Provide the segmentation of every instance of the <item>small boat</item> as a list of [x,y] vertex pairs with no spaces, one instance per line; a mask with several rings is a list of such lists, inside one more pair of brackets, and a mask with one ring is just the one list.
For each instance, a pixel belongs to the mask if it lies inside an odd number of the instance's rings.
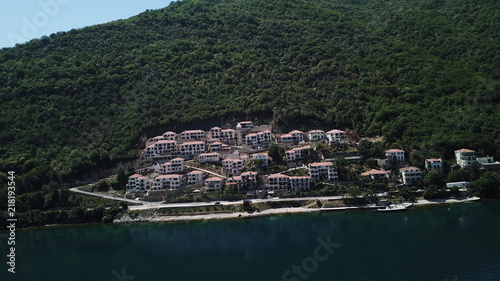
[[398,204],[390,205],[384,208],[381,208],[377,209],[377,211],[384,212],[399,211],[406,210],[412,206],[414,205],[411,203],[401,203],[403,204]]

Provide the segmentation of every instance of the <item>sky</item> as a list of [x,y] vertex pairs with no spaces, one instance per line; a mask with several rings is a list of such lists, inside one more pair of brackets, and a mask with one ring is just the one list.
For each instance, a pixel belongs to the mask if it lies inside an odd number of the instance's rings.
[[68,31],[74,28],[79,28],[104,23],[120,19],[125,19],[143,12],[148,9],[157,9],[167,7],[172,0],[2,0],[0,4],[0,48],[7,47],[13,47],[17,43],[23,43],[35,38],[38,38],[62,31]]

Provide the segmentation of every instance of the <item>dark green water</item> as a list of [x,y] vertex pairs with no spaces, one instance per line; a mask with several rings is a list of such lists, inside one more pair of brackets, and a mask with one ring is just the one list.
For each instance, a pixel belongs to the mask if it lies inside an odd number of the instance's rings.
[[[28,231],[18,231],[17,236],[17,262],[15,275],[7,274],[6,255],[6,241],[1,242],[1,252],[2,270],[0,280],[75,280],[101,280],[110,281],[153,280],[322,280],[500,280],[500,201],[416,208],[404,212],[382,213],[370,211],[360,211],[281,216],[229,221],[218,221],[176,224],[142,224],[70,227]],[[339,244],[324,248],[321,243],[328,245],[328,241]]]

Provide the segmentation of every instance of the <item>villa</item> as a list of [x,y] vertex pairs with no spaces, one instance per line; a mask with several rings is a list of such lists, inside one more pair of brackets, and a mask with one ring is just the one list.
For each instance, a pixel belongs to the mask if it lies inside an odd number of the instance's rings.
[[198,159],[199,163],[219,163],[220,161],[220,157],[219,153],[214,152],[212,153],[202,153],[198,155]]
[[466,149],[460,149],[455,151],[455,156],[457,164],[464,168],[472,165],[477,162],[477,158],[474,150]]
[[311,147],[309,146],[306,146],[302,147],[294,148],[285,152],[286,156],[286,160],[289,162],[304,159],[305,155],[304,151],[307,150],[311,149]]
[[314,163],[309,164],[309,172],[312,180],[315,181],[329,180],[330,181],[338,180],[339,179],[337,170],[333,165],[333,163],[329,162],[318,162]]
[[324,139],[325,139],[325,132],[322,130],[312,130],[308,132],[308,137],[310,141],[320,141]]
[[361,177],[369,178],[374,181],[385,181],[389,179],[389,177],[390,171],[385,171],[373,169],[370,170],[362,173],[361,172]]
[[234,188],[234,189],[239,191],[248,190],[253,190],[256,188],[257,182],[257,173],[255,172],[247,172],[243,173],[239,176],[234,176],[227,179],[226,186],[229,188]]
[[201,141],[192,141],[194,142],[190,142],[180,143],[178,146],[178,152],[182,154],[193,155],[201,154],[206,152],[205,145],[205,143]]
[[290,182],[290,189],[293,191],[306,190],[310,190],[311,184],[311,177],[307,176],[291,176],[290,178],[289,176]]
[[154,180],[154,184],[152,189],[159,190],[165,189],[170,190],[178,190],[183,186],[184,182],[184,176],[182,175],[176,174],[172,174],[170,175],[163,175],[157,176]]
[[205,184],[204,184],[207,191],[221,191],[224,184],[224,180],[222,178],[218,177],[212,177],[205,180]]
[[203,173],[204,172],[195,170],[190,172],[187,175],[187,185],[201,184],[203,181],[204,175],[203,177]]
[[434,170],[438,170],[438,171],[442,172],[443,168],[443,163],[441,159],[441,158],[432,159],[432,158],[430,159],[426,159],[425,162],[425,168],[427,171]]
[[411,166],[412,167],[408,167],[402,168],[400,170],[401,176],[404,184],[412,184],[422,179],[422,174],[419,168]]
[[242,173],[243,169],[243,163],[244,163],[242,159],[230,159],[227,158],[223,160],[222,161],[223,168],[225,173],[229,175],[238,175]]
[[388,160],[393,160],[399,162],[401,162],[405,160],[405,154],[404,150],[398,149],[390,149],[385,151],[385,156],[386,156]]
[[267,177],[267,188],[274,191],[279,190],[286,190],[288,189],[289,181],[289,176],[282,174],[272,174]]
[[330,144],[335,143],[346,141],[347,139],[345,131],[337,130],[336,128],[325,133],[325,135],[327,139]]
[[163,175],[172,174],[176,173],[183,172],[185,168],[184,159],[182,158],[175,158],[170,161],[159,165],[156,169],[158,173]]
[[299,142],[304,140],[304,133],[302,131],[296,130],[294,130],[288,133],[288,134],[292,136],[293,141]]
[[188,130],[181,132],[179,139],[189,140],[201,140],[206,138],[206,133],[202,130]]

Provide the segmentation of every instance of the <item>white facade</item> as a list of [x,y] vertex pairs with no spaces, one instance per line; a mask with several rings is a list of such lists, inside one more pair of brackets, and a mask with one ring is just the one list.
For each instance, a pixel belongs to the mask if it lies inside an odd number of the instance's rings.
[[205,147],[205,143],[200,141],[196,141],[194,142],[190,142],[180,143],[178,147],[179,147],[178,152],[182,154],[195,155],[199,154],[204,153],[206,152]]
[[234,176],[227,179],[226,185],[230,188],[234,188],[239,191],[246,190],[252,190],[256,188],[257,182],[257,173],[255,172],[246,172],[244,173],[243,173],[239,176]]
[[219,153],[203,153],[198,155],[198,161],[201,163],[217,163],[220,161],[220,157]]
[[185,168],[184,159],[182,158],[175,158],[170,161],[162,164],[157,167],[157,172],[162,175],[171,174],[182,172],[183,172]]
[[177,134],[174,132],[168,131],[163,134],[163,139],[165,140],[169,140],[173,141],[176,140]]
[[218,191],[222,190],[222,189],[224,182],[222,178],[216,177],[212,177],[205,180],[205,186],[207,189],[207,191]]
[[294,131],[289,132],[289,135],[291,135],[293,140],[295,141],[299,141],[299,142],[304,140],[304,133],[302,131],[296,130],[292,130]]
[[435,159],[426,159],[425,162],[425,167],[427,171],[433,170],[437,170],[442,171],[443,168],[443,164],[441,159],[439,158]]
[[340,130],[334,129],[335,130],[331,130],[325,133],[326,138],[328,139],[329,143],[335,143],[345,141],[347,140],[346,134],[345,132]]
[[337,170],[333,165],[331,162],[317,162],[315,163],[311,163],[309,166],[309,170],[311,178],[313,181],[324,180],[328,180],[332,181],[334,180],[338,180],[338,174]]
[[325,139],[325,132],[322,130],[312,130],[308,132],[308,137],[310,141],[319,141]]
[[289,176],[282,174],[271,174],[273,175],[269,175],[267,179],[268,179],[267,188],[271,190],[286,190],[288,189],[289,181]]
[[158,155],[170,153],[174,153],[176,150],[176,143],[175,141],[167,140],[160,140],[146,147],[144,153],[146,157],[149,157],[154,155]]
[[221,133],[219,139],[226,142],[228,141],[232,141],[236,140],[236,130],[232,129],[224,129],[220,131],[222,132]]
[[181,132],[180,136],[180,139],[187,139],[200,140],[206,138],[206,133],[202,130],[189,130]]
[[304,158],[303,151],[311,148],[310,146],[306,146],[304,147],[294,148],[285,152],[286,156],[286,160],[290,162],[291,161],[296,161]]
[[254,154],[253,157],[254,162],[256,161],[254,160],[260,161],[262,162],[261,166],[268,166],[269,162],[269,156],[267,154],[263,154],[262,153],[258,154]]
[[303,176],[291,176],[293,177],[289,177],[290,181],[290,189],[293,191],[305,190],[309,190],[310,189],[311,181],[311,177]]
[[135,192],[146,191],[150,189],[152,185],[151,180],[146,176],[142,176],[138,174],[133,174],[135,175],[130,176],[126,185],[126,192]]
[[247,145],[256,146],[260,144],[265,144],[269,143],[272,139],[272,135],[270,131],[266,130],[265,131],[254,133],[247,134],[245,137],[245,144]]
[[475,151],[468,149],[461,149],[455,151],[455,156],[457,164],[461,166],[462,167],[467,167],[472,165],[477,162],[477,157],[475,153]]
[[242,173],[243,169],[243,160],[239,159],[224,159],[222,162],[223,168],[224,166],[224,170],[227,174],[234,175],[238,175]]
[[187,183],[188,185],[192,185],[196,184],[203,183],[204,176],[202,171],[193,171],[187,174]]
[[403,161],[405,160],[405,153],[403,150],[397,149],[390,149],[385,151],[386,158],[390,160]]
[[154,184],[153,189],[158,190],[164,190],[162,189],[171,190],[178,190],[183,186],[184,182],[184,176],[176,174],[171,174],[173,175],[163,175],[157,176],[154,180]]
[[422,179],[422,174],[419,168],[415,167],[408,167],[404,168],[401,168],[400,171],[402,179],[404,184],[412,184]]

